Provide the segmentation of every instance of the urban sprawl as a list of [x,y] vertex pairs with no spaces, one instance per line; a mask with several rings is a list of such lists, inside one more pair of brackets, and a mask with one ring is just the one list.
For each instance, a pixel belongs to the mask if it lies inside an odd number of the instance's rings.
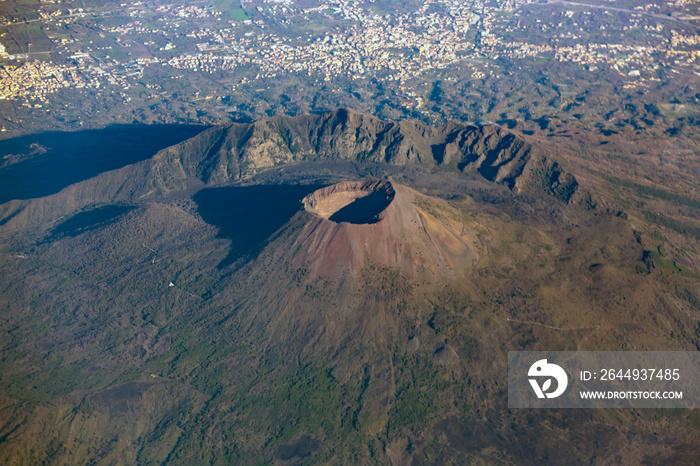
[[[108,88],[128,98],[128,90],[150,65],[212,74],[245,70],[230,86],[292,74],[315,76],[320,80],[330,80],[337,76],[359,79],[373,78],[404,84],[426,72],[443,69],[460,62],[474,63],[472,78],[478,79],[497,72],[491,64],[500,58],[512,60],[541,59],[575,63],[590,70],[606,67],[635,80],[638,86],[657,79],[658,68],[670,68],[673,73],[696,72],[700,49],[700,36],[673,30],[664,37],[663,32],[671,23],[649,13],[655,5],[651,4],[624,11],[629,22],[615,26],[624,31],[638,31],[658,40],[635,44],[602,41],[609,26],[600,25],[597,40],[579,41],[572,29],[559,27],[566,20],[575,27],[584,24],[591,15],[618,15],[623,10],[577,4],[576,9],[559,8],[553,21],[535,21],[534,28],[551,38],[547,41],[513,40],[527,11],[544,7],[509,1],[496,10],[479,2],[467,3],[451,0],[427,0],[414,12],[380,14],[355,0],[332,0],[316,7],[300,8],[291,1],[267,1],[256,6],[243,3],[250,16],[241,9],[236,20],[224,20],[221,11],[208,4],[147,6],[137,3],[123,4],[126,21],[117,25],[98,22],[95,40],[81,42],[73,37],[51,37],[61,61],[46,59],[41,51],[29,49],[10,55],[4,45],[0,45],[0,99],[24,100],[24,104],[39,107],[54,93],[64,88],[83,89]],[[92,18],[106,18],[111,12],[62,9],[61,4],[43,3],[40,21],[55,29]],[[300,22],[317,22],[321,18],[344,26],[336,30],[296,35],[290,34]],[[150,53],[146,56],[115,58],[108,52],[120,48],[127,51],[137,45]],[[6,29],[21,26],[5,21]],[[135,45],[135,37],[149,39]]]

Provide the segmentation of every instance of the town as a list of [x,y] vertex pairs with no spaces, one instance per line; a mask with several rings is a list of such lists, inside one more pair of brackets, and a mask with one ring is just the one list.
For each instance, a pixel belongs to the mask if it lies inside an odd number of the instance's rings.
[[[40,108],[50,102],[52,94],[69,90],[106,92],[126,103],[133,98],[156,98],[167,87],[167,83],[144,80],[144,73],[159,67],[158,76],[182,77],[179,73],[195,73],[222,84],[231,93],[242,87],[265,86],[268,81],[292,77],[310,83],[363,80],[381,83],[394,89],[395,95],[411,108],[420,109],[424,98],[415,89],[438,72],[446,79],[464,79],[464,66],[469,67],[469,78],[475,81],[501,77],[505,70],[523,68],[539,63],[559,63],[577,66],[589,72],[599,70],[626,78],[625,88],[648,87],[651,83],[691,75],[700,75],[698,27],[674,16],[662,16],[654,3],[629,9],[596,5],[507,1],[498,3],[477,1],[469,3],[453,0],[429,0],[402,11],[381,10],[381,4],[350,0],[331,0],[319,3],[266,0],[242,3],[232,10],[218,9],[224,4],[197,2],[178,5],[147,2],[122,3],[116,11],[69,7],[69,2],[41,2],[38,18],[21,21],[0,17],[0,100],[12,101],[29,108]],[[38,23],[46,37],[23,45],[21,32],[25,27],[36,31]]]

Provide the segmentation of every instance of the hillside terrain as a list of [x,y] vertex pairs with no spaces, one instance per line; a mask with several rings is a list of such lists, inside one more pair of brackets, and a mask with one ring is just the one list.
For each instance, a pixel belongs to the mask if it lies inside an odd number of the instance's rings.
[[419,167],[424,170],[456,171],[476,174],[488,180],[503,184],[517,191],[526,187],[547,192],[568,202],[576,191],[577,183],[573,177],[563,172],[558,163],[536,153],[528,143],[497,126],[468,126],[452,123],[439,127],[426,126],[415,121],[387,122],[345,109],[323,114],[294,117],[276,117],[248,124],[233,124],[209,128],[194,137],[160,152],[152,158],[117,171],[105,173],[37,202],[11,201],[3,205],[0,219],[8,229],[31,222],[41,222],[96,202],[112,202],[165,194],[185,188],[195,182],[216,185],[245,181],[264,170],[289,164],[329,161]]
[[570,163],[558,146],[493,125],[426,125],[413,121],[389,122],[344,109],[325,113],[200,128],[194,136],[120,168],[109,166],[44,197],[11,196],[0,208],[0,461],[6,463],[379,464],[694,464],[700,455],[700,416],[689,410],[508,410],[507,405],[506,354],[518,350],[700,350],[698,239],[687,220],[662,223],[693,208],[694,198],[659,189],[646,191],[643,206],[636,201],[640,185],[608,179],[594,152],[579,163]]

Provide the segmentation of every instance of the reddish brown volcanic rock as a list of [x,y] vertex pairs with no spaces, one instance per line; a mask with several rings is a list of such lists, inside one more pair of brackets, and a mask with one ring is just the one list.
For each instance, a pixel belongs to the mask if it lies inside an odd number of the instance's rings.
[[340,223],[344,221],[348,223],[365,224],[375,223],[381,220],[384,212],[394,198],[395,192],[391,183],[387,181],[356,181],[352,182],[341,182],[319,190],[305,197],[303,201],[306,210],[324,218]]
[[[316,191],[303,200],[309,219],[296,241],[295,260],[298,264],[305,263],[313,276],[338,276],[344,273],[358,271],[368,262],[399,268],[405,275],[429,279],[454,276],[473,266],[481,255],[482,247],[473,229],[476,225],[474,221],[442,200],[426,196],[408,187],[386,181],[367,182],[344,182]],[[352,223],[332,220],[335,214],[375,194],[382,194],[388,201],[387,207],[379,213],[368,213],[377,220],[373,222]]]

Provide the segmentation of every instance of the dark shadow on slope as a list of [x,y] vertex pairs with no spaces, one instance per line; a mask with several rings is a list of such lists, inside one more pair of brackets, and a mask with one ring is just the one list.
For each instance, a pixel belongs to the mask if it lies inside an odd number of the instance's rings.
[[438,144],[433,144],[431,147],[432,155],[434,159],[438,165],[442,165],[444,162],[445,154],[447,146],[453,143],[461,133],[459,130],[447,135],[445,142]]
[[313,453],[320,448],[321,444],[319,440],[304,434],[298,440],[283,444],[278,445],[275,451],[275,457],[279,460],[284,461],[297,460],[301,460],[308,457]]
[[81,212],[69,218],[51,230],[49,240],[51,241],[65,236],[74,237],[96,228],[108,225],[115,222],[123,215],[136,208],[135,206],[113,205],[100,207],[87,211]]
[[101,173],[148,159],[164,148],[177,144],[202,132],[207,127],[187,125],[115,125],[104,129],[73,132],[48,132],[0,141],[0,204],[13,199],[29,199],[47,196],[58,192],[69,185],[97,176]]
[[322,185],[260,185],[256,186],[211,188],[202,190],[193,196],[193,200],[197,204],[199,213],[206,222],[219,228],[218,237],[230,239],[231,243],[229,254],[217,267],[223,268],[246,256],[253,256],[257,254],[270,236],[283,226],[294,214],[303,208],[301,202],[304,196],[324,186]]
[[376,223],[380,220],[379,216],[389,205],[393,199],[394,195],[381,191],[375,191],[366,196],[358,199],[339,210],[329,217],[329,220],[339,223],[344,222],[356,224],[369,224]]

